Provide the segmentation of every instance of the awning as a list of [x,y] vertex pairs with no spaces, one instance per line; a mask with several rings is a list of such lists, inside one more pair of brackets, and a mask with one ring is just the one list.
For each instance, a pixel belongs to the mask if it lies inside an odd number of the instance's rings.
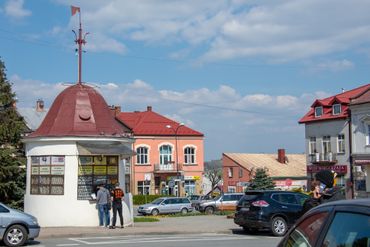
[[129,144],[117,143],[97,143],[77,142],[77,147],[79,155],[118,155],[130,157],[134,155],[134,153]]
[[354,162],[355,164],[364,165],[370,165],[370,160],[366,160],[365,159],[361,160],[355,160]]

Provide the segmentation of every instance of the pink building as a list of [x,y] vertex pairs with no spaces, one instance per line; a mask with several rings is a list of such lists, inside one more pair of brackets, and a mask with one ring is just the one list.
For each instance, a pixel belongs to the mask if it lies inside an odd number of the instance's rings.
[[115,116],[119,121],[130,129],[134,135],[135,141],[133,145],[133,150],[137,153],[130,161],[131,168],[130,185],[130,189],[133,194],[157,194],[182,195],[200,194],[202,189],[202,175],[204,171],[204,154],[203,143],[204,135],[199,132],[165,117],[153,111],[151,106],[148,106],[146,111],[124,112],[119,113]]

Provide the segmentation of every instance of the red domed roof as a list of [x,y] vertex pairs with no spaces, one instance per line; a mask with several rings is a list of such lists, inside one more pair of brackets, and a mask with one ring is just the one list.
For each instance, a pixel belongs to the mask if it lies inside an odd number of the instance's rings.
[[46,116],[39,128],[28,137],[49,137],[54,136],[58,137],[67,136],[97,136],[101,137],[105,136],[118,136],[123,135],[126,129],[119,123],[115,119],[112,115],[108,106],[104,99],[96,90],[89,86],[82,84],[77,84],[67,88],[57,96]]

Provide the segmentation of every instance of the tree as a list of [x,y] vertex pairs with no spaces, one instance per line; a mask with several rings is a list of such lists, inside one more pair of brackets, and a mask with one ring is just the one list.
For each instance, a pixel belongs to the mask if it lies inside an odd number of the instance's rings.
[[11,83],[7,80],[6,76],[4,63],[0,59],[0,201],[12,207],[23,208],[23,199],[26,181],[25,170],[25,159],[21,139],[23,130],[26,128],[22,117],[17,113],[15,105],[16,102],[15,95],[12,91],[11,87]]
[[211,191],[212,193],[218,183],[222,180],[222,165],[221,161],[217,160],[212,160],[214,161],[206,162],[205,163],[205,176],[210,180],[212,187],[212,189]]
[[272,179],[268,174],[268,170],[265,168],[257,168],[256,171],[254,178],[252,179],[250,184],[248,188],[250,190],[265,190],[274,189],[275,185],[275,184]]

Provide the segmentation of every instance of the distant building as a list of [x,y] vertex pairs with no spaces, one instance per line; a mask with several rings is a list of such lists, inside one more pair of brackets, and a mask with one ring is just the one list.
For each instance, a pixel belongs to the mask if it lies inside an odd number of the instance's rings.
[[25,134],[27,135],[28,134],[36,130],[40,125],[43,120],[47,114],[47,110],[44,106],[44,101],[41,99],[36,100],[36,104],[35,108],[27,107],[29,108],[21,108],[17,107],[17,110],[20,115],[24,118],[24,121],[28,129]]
[[133,145],[133,149],[136,154],[130,161],[131,167],[131,190],[133,194],[153,194],[186,195],[199,194],[202,190],[202,177],[204,170],[204,150],[203,143],[204,135],[197,131],[163,116],[153,111],[151,106],[148,106],[146,111],[124,112],[119,113],[115,116],[120,122],[126,126],[132,131],[135,141]]
[[285,154],[285,149],[279,149],[278,154],[261,154],[239,153],[223,153],[222,159],[223,167],[223,192],[243,192],[249,184],[257,168],[267,168],[269,176],[273,179],[276,185],[276,189],[286,190],[296,188],[303,188],[307,186],[306,165],[305,154]]
[[[305,124],[305,135],[307,166],[307,172],[310,179],[314,178],[315,173],[321,170],[334,170],[338,175],[336,181],[336,185],[346,187],[347,199],[353,196],[352,184],[353,180],[351,157],[351,141],[352,136],[351,131],[351,114],[350,106],[351,100],[357,97],[370,89],[370,83],[363,86],[322,99],[315,100],[309,111],[298,123]],[[357,132],[359,130],[352,130]],[[358,108],[354,106],[353,108]]]

